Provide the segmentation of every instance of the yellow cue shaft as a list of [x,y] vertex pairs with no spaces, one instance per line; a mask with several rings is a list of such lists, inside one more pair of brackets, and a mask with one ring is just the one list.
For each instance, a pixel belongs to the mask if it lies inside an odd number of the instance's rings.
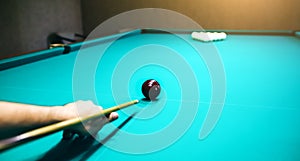
[[60,122],[46,126],[37,129],[21,134],[17,136],[6,139],[0,141],[0,152],[11,148],[26,142],[45,136],[72,126],[78,124],[82,122],[101,117],[101,116],[106,115],[110,113],[124,108],[138,103],[140,101],[136,100],[135,100],[128,102],[118,105],[112,107],[104,110],[98,113],[82,118],[76,118]]

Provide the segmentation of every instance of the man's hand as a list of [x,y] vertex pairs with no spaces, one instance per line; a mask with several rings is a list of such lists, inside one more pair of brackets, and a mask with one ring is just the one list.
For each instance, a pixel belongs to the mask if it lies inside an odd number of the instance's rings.
[[[101,106],[98,106],[94,104],[90,101],[78,101],[76,102],[70,103],[63,106],[58,106],[53,108],[52,115],[55,115],[55,119],[56,118],[60,121],[76,118],[76,117],[81,118],[101,112],[103,110]],[[96,119],[85,121],[78,125],[65,129],[63,134],[63,138],[66,139],[71,139],[76,134],[80,137],[82,138],[86,136],[96,136],[99,130],[107,123],[117,119],[119,115],[115,112],[111,112],[108,117],[104,116],[101,117]]]

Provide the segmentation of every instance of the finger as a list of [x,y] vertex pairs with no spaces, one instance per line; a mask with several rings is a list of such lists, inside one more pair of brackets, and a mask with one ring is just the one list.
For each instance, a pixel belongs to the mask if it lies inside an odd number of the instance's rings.
[[93,125],[92,128],[85,128],[89,130],[86,131],[92,136],[96,136],[98,133],[98,132],[106,123],[111,122],[117,119],[118,119],[118,113],[114,112],[110,113],[108,117],[103,117],[99,119],[93,121],[92,124]]
[[111,122],[117,119],[118,119],[118,113],[114,112],[110,113],[110,114],[108,118],[108,122]]

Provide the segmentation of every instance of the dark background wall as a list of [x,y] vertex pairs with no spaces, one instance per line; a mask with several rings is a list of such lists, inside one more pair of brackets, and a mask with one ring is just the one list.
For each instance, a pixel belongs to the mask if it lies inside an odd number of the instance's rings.
[[47,48],[47,37],[50,33],[55,32],[75,32],[82,33],[81,10],[80,0],[0,0],[0,27],[1,31],[0,42],[0,59],[22,54],[22,53]]
[[140,8],[161,8],[173,10],[185,15],[191,18],[198,23],[205,29],[233,29],[256,30],[293,30],[300,29],[300,0],[124,0],[120,1],[116,0],[82,0],[83,26],[84,32],[87,33],[94,29],[98,25],[105,20],[119,13],[130,10]]
[[162,8],[176,11],[189,17],[200,24],[205,29],[231,29],[254,30],[300,30],[300,0],[0,0],[0,27],[1,31],[0,44],[0,59],[9,57],[33,50],[43,49],[47,48],[46,40],[48,35],[53,32],[74,32],[87,34],[93,30],[97,25],[113,16],[128,10],[143,8]]

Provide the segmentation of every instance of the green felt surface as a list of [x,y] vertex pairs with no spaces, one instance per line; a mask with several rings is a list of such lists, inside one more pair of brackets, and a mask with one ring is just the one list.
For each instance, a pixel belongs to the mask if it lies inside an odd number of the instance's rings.
[[[46,105],[54,105],[63,104],[80,99],[90,99],[104,107],[109,107],[129,100],[142,98],[140,87],[144,80],[151,78],[157,79],[160,83],[163,90],[157,101],[152,103],[144,102],[119,112],[119,119],[101,131],[100,139],[104,138],[110,134],[112,130],[121,124],[134,112],[139,111],[135,116],[103,145],[89,142],[60,142],[61,133],[57,133],[4,152],[0,154],[0,160],[34,160],[38,159],[51,160],[63,159],[68,160],[184,160],[248,160],[299,160],[300,134],[300,71],[300,39],[290,36],[228,35],[227,40],[210,43],[204,43],[192,40],[189,34],[181,34],[176,36],[168,34],[145,34],[135,33],[112,42],[99,40],[96,46],[92,45],[82,50],[75,50],[68,54],[54,57],[6,70],[0,72],[0,100]],[[226,94],[225,103],[221,116],[213,130],[205,139],[199,139],[199,132],[203,124],[211,103],[217,104],[221,102],[212,102],[212,80],[207,62],[203,58],[205,54],[213,54],[205,51],[217,52],[222,60],[226,78]],[[140,138],[148,134],[154,134],[164,130],[170,126],[170,132],[150,140],[142,140],[136,141],[134,137],[126,137],[125,132],[136,135]],[[156,151],[144,154],[130,154],[125,151],[139,151],[146,150],[150,147],[158,147],[161,143],[179,137],[167,146]],[[183,118],[183,121],[172,127],[180,112],[192,118],[192,122],[188,122],[189,118]],[[220,66],[217,61],[209,66]],[[175,133],[186,128],[182,134]],[[200,54],[191,45],[201,50]],[[89,90],[92,85],[93,91]],[[181,37],[188,41],[183,41]]]

